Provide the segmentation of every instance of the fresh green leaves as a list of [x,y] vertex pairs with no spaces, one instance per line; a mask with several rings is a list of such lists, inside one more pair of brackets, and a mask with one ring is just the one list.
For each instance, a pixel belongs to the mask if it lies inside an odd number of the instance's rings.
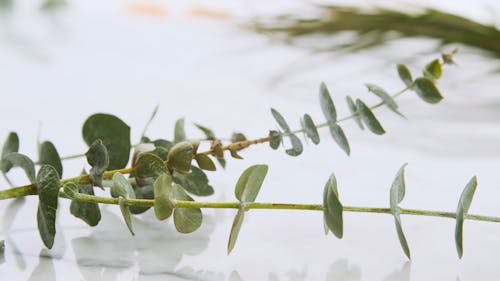
[[462,258],[463,254],[463,225],[465,220],[473,198],[477,185],[477,179],[474,175],[465,187],[461,195],[458,205],[456,215],[455,240],[456,247],[459,258]]
[[12,152],[3,157],[3,161],[7,161],[6,162],[9,167],[19,167],[23,169],[31,183],[35,183],[35,166],[33,161],[27,156],[23,154],[15,152]]
[[400,169],[397,174],[392,184],[390,191],[390,206],[391,212],[395,219],[395,224],[397,232],[398,237],[402,248],[406,256],[411,260],[409,247],[407,241],[403,232],[402,227],[400,216],[400,209],[399,204],[403,199],[405,195],[405,190],[404,169],[406,165],[405,163]]
[[167,168],[164,163],[162,159],[155,155],[150,153],[142,153],[138,158],[135,165],[134,170],[134,175],[138,186],[143,186],[153,184],[158,176],[166,172],[167,172]]
[[336,109],[332,100],[328,89],[325,83],[323,81],[320,85],[320,103],[322,111],[326,119],[329,123],[336,123],[337,121],[337,116]]
[[12,167],[11,163],[4,160],[4,157],[10,153],[19,151],[19,138],[16,132],[10,132],[3,146],[1,155],[0,164],[0,169],[3,173],[7,173]]
[[439,59],[436,59],[427,64],[423,71],[423,76],[432,80],[436,80],[440,78],[442,74],[442,67],[440,62]]
[[329,124],[329,129],[332,136],[335,141],[344,152],[348,155],[350,155],[350,146],[343,130],[339,125],[335,124]]
[[381,135],[385,133],[385,131],[369,107],[363,102],[359,99],[357,99],[356,102],[356,106],[363,122],[369,130],[378,135]]
[[374,84],[366,84],[367,87],[369,91],[373,93],[380,98],[385,105],[391,110],[395,113],[401,116],[403,116],[398,110],[398,106],[393,97],[388,94],[383,88]]
[[126,166],[128,162],[131,147],[130,136],[130,127],[117,117],[109,114],[98,113],[91,116],[86,120],[83,126],[82,131],[83,138],[87,145],[91,146],[99,138],[107,148],[109,156],[109,164],[108,169],[113,170],[122,168]]
[[174,175],[174,181],[179,184],[187,191],[192,194],[199,196],[208,196],[214,194],[214,189],[209,183],[208,179],[205,173],[200,169],[192,165],[191,169],[191,173],[185,174],[178,173],[174,172],[173,177]]
[[358,126],[361,130],[364,130],[364,127],[361,121],[361,118],[356,105],[350,96],[346,96],[346,102],[348,106],[348,108],[353,117],[354,120]]
[[119,204],[120,210],[128,228],[131,234],[135,235],[132,225],[131,220],[131,215],[129,207],[126,203],[126,199],[136,199],[135,194],[133,188],[128,181],[123,175],[119,173],[115,173],[112,178],[113,184],[111,188],[113,193],[119,196]]
[[190,170],[193,157],[193,145],[188,141],[183,141],[175,144],[170,150],[167,159],[167,163],[170,168],[176,171],[183,173],[188,173]]
[[[290,131],[290,127],[289,126],[282,115],[275,109],[271,107],[271,112],[274,118],[278,124],[285,133],[285,134],[290,140],[292,147],[284,151],[291,156],[296,156],[300,155],[303,151],[303,147],[302,143],[298,137]],[[271,136],[272,138],[270,144],[273,149],[277,148],[281,142],[281,139],[277,137]],[[273,131],[269,132],[272,133]]]
[[310,115],[305,113],[303,119],[301,119],[302,126],[306,134],[311,140],[314,144],[319,144],[320,140],[320,139],[316,126],[313,121]]
[[36,182],[39,200],[37,215],[37,220],[39,233],[43,242],[47,248],[51,249],[53,245],[56,232],[55,223],[58,204],[58,197],[60,185],[59,176],[55,168],[49,165],[42,165],[36,178]]
[[237,213],[233,221],[227,247],[227,254],[229,255],[233,249],[235,245],[244,219],[245,210],[243,207],[238,209]]
[[282,142],[282,136],[278,131],[272,130],[269,132],[269,136],[270,140],[269,143],[271,148],[275,150],[279,148],[279,147]]
[[90,146],[88,150],[85,155],[86,155],[87,161],[91,167],[89,176],[93,184],[102,188],[102,180],[103,174],[109,166],[109,158],[108,151],[106,147],[100,139],[96,139]]
[[186,140],[186,135],[184,125],[184,120],[183,118],[176,120],[174,131],[174,143],[177,143]]
[[413,79],[410,71],[405,65],[399,64],[397,66],[397,70],[400,78],[404,83],[407,87],[411,87],[413,83]]
[[429,78],[420,77],[415,80],[413,89],[421,99],[428,103],[433,104],[440,102],[443,98],[441,94],[437,88],[436,87],[432,80],[428,79]]
[[[90,226],[96,226],[100,222],[101,218],[101,214],[100,209],[97,203],[85,202],[80,201],[76,200],[72,200],[70,207],[70,213],[76,217],[82,220]],[[64,192],[71,197],[75,197],[68,194],[68,192],[74,194],[75,192],[81,194],[92,195],[93,197],[94,193],[93,186],[89,184],[85,184],[77,185],[73,183],[69,183],[64,186]]]
[[337,182],[334,174],[332,174],[325,185],[323,195],[323,211],[324,223],[326,226],[337,238],[341,239],[343,235],[343,207],[339,199],[337,187]]
[[216,138],[215,133],[210,129],[199,124],[197,124],[195,123],[194,125],[205,134],[207,140],[215,140]]
[[163,173],[158,177],[154,183],[154,209],[155,215],[158,220],[164,220],[171,216],[173,211],[173,204],[170,199],[170,195],[172,191],[172,178],[168,173]]
[[204,169],[202,170],[215,171],[216,169],[216,167],[214,163],[210,157],[202,153],[198,153],[200,154],[196,154],[195,159],[197,163],[199,168]]
[[55,168],[58,173],[60,178],[62,177],[63,168],[60,157],[54,145],[49,141],[45,141],[40,144],[39,149],[39,163],[42,164],[46,164],[50,165]]
[[[174,220],[174,224],[178,232],[183,233],[189,233],[193,232],[198,229],[201,225],[202,221],[202,214],[201,209],[197,208],[180,208],[176,207],[174,210],[174,214],[173,216]],[[190,196],[186,194],[183,188],[178,184],[174,184],[172,187],[172,197],[174,200],[189,201],[194,201]]]
[[268,171],[268,165],[255,165],[248,168],[242,173],[237,182],[235,189],[235,195],[237,199],[241,202],[254,202],[259,192]]

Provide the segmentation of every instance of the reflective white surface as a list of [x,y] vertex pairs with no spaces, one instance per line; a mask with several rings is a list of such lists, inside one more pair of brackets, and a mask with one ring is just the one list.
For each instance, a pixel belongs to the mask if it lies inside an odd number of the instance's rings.
[[[269,112],[270,107],[278,108],[295,128],[299,126],[299,116],[308,111],[317,122],[323,118],[316,97],[320,80],[328,83],[341,115],[348,113],[343,101],[346,93],[373,103],[376,99],[367,93],[362,83],[374,82],[394,92],[403,87],[395,71],[395,62],[434,45],[428,41],[409,40],[371,51],[342,57],[320,56],[297,60],[306,55],[304,51],[272,44],[264,37],[244,31],[236,25],[238,13],[246,6],[253,12],[259,5],[217,3],[233,16],[228,19],[193,17],[189,10],[200,4],[147,3],[165,8],[165,16],[130,12],[130,5],[117,2],[82,1],[74,1],[64,13],[46,15],[30,8],[29,1],[20,2],[19,7],[2,19],[0,54],[0,97],[0,138],[15,130],[21,137],[21,152],[35,157],[38,131],[41,139],[53,141],[62,156],[87,150],[80,136],[81,123],[93,112],[107,112],[117,115],[132,127],[132,138],[135,143],[155,104],[160,104],[160,112],[149,130],[149,136],[171,138],[174,121],[181,117],[213,128],[220,137],[227,137],[234,130],[243,132],[249,137],[261,137],[276,126]],[[386,215],[345,213],[345,237],[341,240],[323,234],[322,215],[317,212],[287,211],[251,211],[246,217],[236,247],[230,256],[226,256],[226,246],[234,210],[205,210],[203,228],[189,235],[177,234],[170,221],[158,222],[150,211],[133,219],[136,237],[130,236],[115,206],[102,207],[103,218],[98,227],[91,228],[69,214],[69,203],[61,198],[56,242],[52,251],[45,250],[36,231],[36,197],[21,201],[0,201],[0,239],[6,239],[6,249],[0,272],[8,280],[460,280],[499,280],[500,225],[469,221],[465,222],[464,259],[457,259],[453,237],[454,220],[403,216],[403,226],[412,251],[412,261],[408,262],[401,251],[391,216]],[[269,163],[270,171],[257,200],[265,202],[321,203],[323,184],[331,173],[336,172],[342,202],[347,205],[387,207],[390,185],[398,168],[407,161],[407,193],[402,207],[454,211],[462,188],[473,175],[478,175],[479,184],[470,213],[499,216],[500,110],[497,75],[488,72],[498,67],[498,60],[483,57],[464,47],[457,57],[458,66],[446,69],[439,86],[446,99],[438,105],[426,105],[410,92],[398,99],[405,120],[384,109],[376,111],[387,132],[385,136],[375,136],[348,122],[343,125],[351,143],[352,156],[346,157],[322,129],[320,146],[307,145],[299,158],[288,157],[282,149],[273,152],[267,145],[253,147],[242,153],[246,160],[230,160],[227,170],[209,174],[217,194],[199,201],[233,201],[233,187],[239,175],[246,167],[256,163]],[[82,158],[65,162],[64,177],[76,175],[86,163]],[[487,14],[480,6],[461,7],[445,4],[477,18]],[[409,63],[415,74],[435,54],[429,54]],[[12,177],[17,184],[25,184],[22,172],[15,170]],[[290,69],[290,75],[275,84],[272,79]],[[191,126],[187,129],[191,137],[202,136]]]

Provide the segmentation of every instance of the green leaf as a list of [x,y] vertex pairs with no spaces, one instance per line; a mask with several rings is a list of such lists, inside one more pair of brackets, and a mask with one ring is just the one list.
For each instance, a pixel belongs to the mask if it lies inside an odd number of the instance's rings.
[[288,124],[285,120],[283,116],[275,109],[273,108],[271,108],[271,112],[274,118],[278,124],[285,132],[289,132],[290,130],[290,128]]
[[193,124],[200,130],[203,132],[206,137],[207,140],[215,140],[216,138],[216,137],[213,131],[210,129],[199,124],[195,124],[197,123]]
[[162,174],[167,172],[167,168],[164,163],[162,159],[155,155],[151,153],[142,153],[138,158],[135,165],[134,170],[134,175],[138,186],[142,186],[149,185],[153,184],[158,176]]
[[316,126],[313,121],[310,115],[305,113],[301,123],[306,134],[311,140],[314,144],[319,144],[320,140],[320,139]]
[[199,167],[200,168],[204,170],[213,171],[217,170],[216,169],[216,167],[214,163],[210,158],[210,157],[202,153],[198,154],[196,154],[195,159]]
[[10,132],[3,146],[2,151],[0,165],[0,169],[3,173],[7,173],[12,167],[11,163],[4,160],[4,157],[10,153],[14,152],[18,152],[19,148],[19,139],[17,133],[13,132]]
[[442,74],[442,67],[440,62],[439,59],[435,59],[426,65],[423,71],[424,78],[425,77],[434,80],[436,80],[440,78]]
[[68,182],[63,186],[64,192],[68,198],[73,199],[77,196],[78,196],[78,192],[79,193],[77,185],[73,182]]
[[335,141],[344,152],[348,155],[350,155],[350,147],[347,139],[343,130],[339,125],[335,124],[329,124],[330,133]]
[[390,206],[391,212],[395,219],[395,224],[400,244],[406,256],[411,259],[409,247],[403,231],[400,216],[400,209],[399,204],[403,199],[405,195],[405,190],[404,169],[407,164],[404,164],[399,170],[392,184],[390,191]]
[[242,173],[237,182],[235,189],[235,195],[237,199],[241,202],[254,202],[259,192],[268,171],[268,165],[255,165],[248,168]]
[[172,191],[172,178],[168,173],[163,173],[158,177],[154,183],[154,209],[155,215],[158,220],[164,220],[171,216],[173,212],[173,204],[170,199],[170,195]]
[[87,145],[91,146],[97,139],[101,139],[108,151],[109,157],[109,164],[108,169],[112,170],[124,168],[128,163],[131,146],[130,139],[130,127],[120,119],[115,116],[107,114],[98,113],[91,116],[86,120],[83,126],[82,131],[83,138]]
[[169,167],[179,172],[184,173],[188,173],[190,170],[193,157],[193,147],[190,141],[183,141],[178,143],[173,146],[169,152],[167,159],[167,163]]
[[271,130],[269,133],[270,142],[269,143],[271,148],[275,150],[279,148],[279,147],[282,142],[282,136],[279,131]]
[[359,111],[362,120],[368,129],[374,133],[378,135],[381,135],[385,133],[385,131],[379,122],[376,118],[371,110],[365,103],[358,99],[356,101],[356,105]]
[[233,249],[240,231],[244,218],[245,211],[244,208],[239,208],[233,222],[230,234],[227,249],[227,254],[229,255]]
[[[86,202],[82,202],[77,200],[72,200],[70,207],[70,213],[74,216],[82,220],[90,226],[97,226],[101,219],[101,214],[100,209],[97,203]],[[84,184],[76,186],[74,183],[69,183],[64,186],[64,192],[69,195],[67,191],[71,187],[72,192],[76,192],[81,194],[92,195],[93,197],[94,193],[93,186],[89,184]]]
[[244,134],[235,132],[236,133],[233,133],[230,140],[231,140],[231,143],[241,142],[242,141],[246,141],[247,139],[245,135]]
[[85,155],[86,155],[87,161],[91,167],[89,176],[93,184],[102,188],[102,177],[109,165],[109,158],[108,151],[106,147],[100,139],[97,139],[89,148]]
[[291,142],[292,147],[288,149],[285,150],[286,153],[291,156],[296,156],[300,155],[303,151],[303,147],[302,143],[299,138],[296,135],[292,134],[288,135],[288,136]]
[[214,190],[212,186],[208,184],[209,182],[207,177],[205,173],[200,169],[192,165],[191,169],[192,169],[191,173],[185,174],[178,173],[174,173],[174,181],[179,184],[187,191],[192,194],[199,196],[208,196],[213,194]]
[[323,81],[320,86],[320,103],[322,111],[327,121],[331,123],[335,123],[337,120],[337,115],[335,107],[332,99],[331,98],[329,91],[325,83]]
[[373,93],[380,98],[385,105],[391,110],[397,114],[401,116],[403,116],[398,110],[398,106],[393,97],[388,94],[384,89],[374,84],[366,84],[367,87],[369,91]]
[[[133,189],[135,194],[135,198],[138,199],[144,199],[153,200],[154,198],[154,193],[153,182],[152,184],[144,186],[134,186]],[[132,214],[140,214],[150,209],[150,207],[134,206],[129,206],[129,209]]]
[[158,111],[159,107],[159,105],[156,105],[150,117],[146,123],[143,130],[141,134],[141,141],[147,139],[147,137],[145,137],[146,132],[149,126],[154,119]]
[[35,166],[33,161],[27,156],[16,152],[12,152],[4,156],[2,160],[7,161],[11,167],[19,167],[23,169],[29,179],[31,183],[35,183],[36,179],[35,178]]
[[[174,224],[178,232],[183,233],[189,233],[193,232],[198,229],[201,225],[202,221],[202,214],[201,209],[197,208],[175,208],[173,217],[174,219]],[[194,201],[190,196],[186,194],[183,188],[178,184],[174,184],[172,187],[172,196],[175,200],[184,201]]]
[[55,168],[49,165],[42,165],[37,175],[36,182],[39,200],[37,215],[37,221],[39,233],[43,242],[47,248],[51,249],[53,245],[56,232],[55,223],[58,204],[58,197],[60,185],[59,176]]
[[126,199],[120,197],[118,203],[119,201],[119,207],[127,227],[132,235],[136,235],[135,234],[133,230],[131,218],[131,214],[129,208],[129,207],[126,203]]
[[346,100],[349,110],[350,111],[352,115],[354,120],[357,124],[361,130],[364,130],[364,127],[361,121],[361,118],[356,105],[350,96],[346,96]]
[[[331,174],[330,178],[325,185],[323,195],[323,208],[324,222],[326,226],[337,238],[341,239],[343,235],[343,207],[338,197],[337,182],[334,174]],[[327,233],[327,230],[324,231]]]
[[226,160],[223,158],[216,158],[216,159],[220,166],[224,169],[226,166]]
[[410,71],[406,66],[402,64],[398,64],[397,66],[397,70],[400,78],[404,83],[407,87],[411,87],[413,83],[413,79]]
[[440,102],[443,98],[441,94],[434,84],[430,79],[422,77],[420,77],[415,80],[413,89],[421,99],[428,103],[433,104]]
[[184,120],[183,118],[176,120],[174,131],[174,143],[177,143],[186,140],[186,135],[184,127]]
[[136,197],[133,188],[126,178],[120,173],[116,172],[113,176],[112,178],[113,184],[111,188],[112,192],[118,196],[123,198],[130,199],[130,198],[135,199]]
[[462,258],[463,254],[463,225],[470,207],[477,185],[477,178],[474,176],[468,183],[465,187],[461,195],[458,205],[456,215],[455,239],[456,247],[459,258]]
[[45,141],[39,145],[39,163],[42,164],[47,164],[53,166],[56,170],[61,178],[62,176],[63,168],[61,160],[59,155],[54,145],[49,141]]

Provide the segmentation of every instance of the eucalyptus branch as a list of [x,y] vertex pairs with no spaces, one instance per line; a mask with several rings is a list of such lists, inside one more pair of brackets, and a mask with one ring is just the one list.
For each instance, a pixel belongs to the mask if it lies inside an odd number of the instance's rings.
[[[456,219],[455,238],[458,255],[462,256],[463,251],[462,234],[465,220],[500,222],[500,218],[467,214],[478,182],[474,176],[464,189],[455,213],[449,212],[400,208],[405,193],[404,164],[398,172],[390,189],[390,208],[345,206],[341,203],[335,176],[331,175],[324,188],[322,204],[278,203],[259,203],[256,199],[268,171],[267,165],[251,166],[243,172],[236,184],[234,192],[237,202],[197,202],[189,195],[206,196],[212,195],[214,191],[204,171],[216,171],[214,160],[225,166],[225,152],[229,152],[233,158],[243,158],[237,153],[253,145],[268,143],[272,149],[277,149],[287,137],[292,145],[284,151],[291,156],[299,156],[303,150],[302,141],[295,134],[302,133],[315,144],[320,143],[318,128],[328,127],[333,138],[345,153],[350,155],[350,147],[340,123],[352,119],[362,129],[366,128],[378,136],[386,132],[372,111],[384,106],[402,117],[395,99],[407,91],[413,91],[424,101],[431,104],[437,103],[443,98],[434,83],[442,76],[442,65],[452,63],[452,54],[443,54],[442,61],[438,59],[429,62],[422,71],[423,75],[414,79],[406,66],[398,65],[397,70],[405,88],[391,95],[381,87],[374,84],[366,84],[368,91],[380,98],[380,102],[367,106],[359,97],[355,100],[347,96],[346,101],[351,114],[338,119],[335,105],[325,83],[320,84],[319,97],[321,109],[326,121],[316,125],[309,114],[305,114],[301,120],[302,129],[292,130],[281,114],[275,109],[270,110],[280,129],[270,131],[268,136],[250,140],[240,133],[233,134],[229,144],[224,145],[211,129],[198,124],[194,124],[207,138],[200,140],[189,140],[184,129],[184,118],[175,122],[173,140],[161,139],[152,140],[146,136],[147,129],[157,112],[156,107],[143,130],[140,144],[132,145],[130,139],[130,127],[118,117],[108,114],[98,113],[90,116],[83,124],[82,136],[89,148],[85,154],[60,157],[54,145],[47,140],[39,144],[38,161],[34,161],[26,155],[19,153],[19,139],[16,133],[10,133],[2,149],[0,169],[5,176],[14,166],[22,168],[31,184],[0,191],[0,200],[37,195],[39,204],[37,211],[38,228],[42,241],[48,249],[53,246],[56,230],[56,215],[59,197],[71,200],[69,212],[93,227],[101,221],[100,204],[118,205],[128,229],[134,234],[131,216],[145,212],[152,208],[158,220],[164,220],[172,217],[176,229],[183,234],[195,231],[201,226],[203,215],[201,209],[214,208],[237,209],[227,247],[228,253],[233,250],[246,213],[251,210],[288,210],[319,211],[323,213],[325,231],[339,238],[343,237],[343,212],[391,214],[394,218],[399,241],[406,256],[410,259],[410,250],[404,234],[400,215],[411,215],[452,218]],[[84,156],[90,168],[78,176],[63,179],[62,160]],[[210,141],[210,149],[199,152],[200,141]],[[110,197],[94,195],[94,187],[101,187]],[[37,172],[35,163],[41,165]],[[134,156],[129,160],[131,149]]]

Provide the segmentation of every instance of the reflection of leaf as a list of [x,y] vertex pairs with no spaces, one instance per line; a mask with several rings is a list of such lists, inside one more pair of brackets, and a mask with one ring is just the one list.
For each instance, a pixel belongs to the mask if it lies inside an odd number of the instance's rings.
[[39,262],[32,272],[28,280],[29,281],[35,281],[43,279],[44,280],[56,280],[56,278],[54,264],[52,259],[43,255],[43,249],[42,249],[39,256]]

